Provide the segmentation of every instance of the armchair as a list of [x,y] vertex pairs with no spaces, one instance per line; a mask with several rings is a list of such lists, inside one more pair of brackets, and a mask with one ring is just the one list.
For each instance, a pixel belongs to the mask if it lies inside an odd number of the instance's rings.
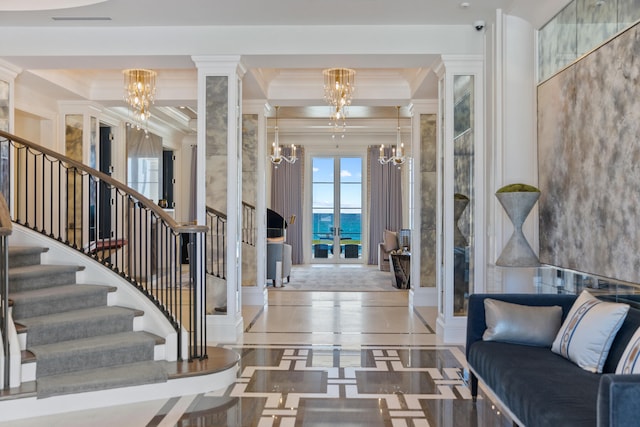
[[378,251],[378,267],[380,271],[390,271],[390,265],[389,256],[390,252],[399,249],[397,233],[386,229],[383,233],[383,241],[379,244]]
[[[286,278],[289,284],[292,262],[292,249],[291,245],[279,242],[267,242],[267,279],[272,281],[274,288],[278,281],[278,279],[282,280]],[[281,262],[281,277],[277,278],[277,262]]]

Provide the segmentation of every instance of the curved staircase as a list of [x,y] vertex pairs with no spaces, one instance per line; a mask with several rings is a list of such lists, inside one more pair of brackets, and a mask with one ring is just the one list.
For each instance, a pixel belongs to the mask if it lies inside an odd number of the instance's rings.
[[40,255],[47,249],[21,246],[9,248],[9,297],[12,302],[12,312],[22,351],[22,381],[35,380],[38,399],[61,394],[90,391],[167,381],[167,372],[163,363],[155,361],[163,352],[164,339],[137,328],[134,319],[145,314],[138,310],[108,305],[108,294],[115,291],[116,287],[76,283],[76,273],[83,268],[72,265],[46,265],[40,263]]

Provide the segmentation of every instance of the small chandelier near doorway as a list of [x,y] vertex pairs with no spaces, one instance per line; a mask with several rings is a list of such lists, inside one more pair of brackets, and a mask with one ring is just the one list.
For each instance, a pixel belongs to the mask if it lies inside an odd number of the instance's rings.
[[156,78],[157,74],[155,71],[144,69],[128,69],[123,71],[124,77],[124,101],[128,104],[130,116],[136,128],[141,129],[148,133],[147,125],[150,114],[150,106],[155,102],[156,86]]
[[406,158],[404,148],[401,138],[400,115],[400,106],[397,106],[397,120],[396,141],[396,145],[392,149],[392,153],[391,157],[387,158],[384,155],[384,145],[380,145],[379,162],[381,164],[386,164],[391,162],[399,167],[406,162]]
[[340,68],[332,68],[323,71],[324,79],[324,99],[331,105],[330,119],[330,123],[334,128],[334,132],[340,130],[343,132],[346,130],[346,123],[347,109],[351,102],[353,96],[355,76],[356,72],[352,69]]
[[276,168],[284,161],[291,164],[295,163],[297,159],[296,154],[296,147],[293,143],[291,146],[291,156],[287,157],[287,156],[282,155],[281,150],[279,143],[279,139],[278,116],[279,106],[275,106],[276,113],[275,122],[275,126],[274,133],[275,131],[274,141],[272,144],[270,156],[269,157],[271,162],[274,164]]

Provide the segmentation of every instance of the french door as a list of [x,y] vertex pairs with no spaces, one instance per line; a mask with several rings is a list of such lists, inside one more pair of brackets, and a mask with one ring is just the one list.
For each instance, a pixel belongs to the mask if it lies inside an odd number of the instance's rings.
[[315,263],[362,263],[362,224],[363,214],[362,210],[363,190],[362,180],[363,160],[362,156],[312,156],[312,179],[311,186],[312,198],[311,245],[311,260]]

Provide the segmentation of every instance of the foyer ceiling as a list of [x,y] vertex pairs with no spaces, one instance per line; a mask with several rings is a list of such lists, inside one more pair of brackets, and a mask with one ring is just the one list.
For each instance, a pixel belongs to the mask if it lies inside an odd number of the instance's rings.
[[[20,68],[20,78],[36,89],[55,90],[61,99],[94,101],[114,109],[122,108],[122,69],[134,67],[152,68],[158,72],[158,94],[154,116],[183,131],[189,131],[189,117],[177,107],[187,106],[195,110],[197,72],[192,57],[184,54],[184,45],[194,41],[185,36],[212,28],[228,29],[239,35],[229,40],[211,39],[208,44],[234,52],[230,46],[245,34],[255,39],[245,42],[260,46],[260,34],[267,34],[272,44],[240,55],[248,70],[243,81],[243,99],[269,100],[272,105],[282,105],[280,112],[283,119],[312,121],[323,106],[322,69],[337,66],[357,69],[356,92],[350,116],[364,120],[369,117],[395,116],[395,105],[407,105],[411,99],[433,99],[437,97],[437,86],[432,67],[440,57],[439,53],[417,55],[403,48],[405,43],[412,43],[410,30],[422,26],[465,26],[472,36],[483,37],[473,29],[475,21],[490,22],[495,19],[496,9],[527,17],[534,25],[558,11],[569,0],[473,0],[469,1],[427,0],[216,0],[105,0],[16,0],[0,2],[0,27],[23,35],[28,30],[68,33],[86,28],[103,39],[105,44],[93,41],[101,56],[65,50],[31,54],[7,44],[0,45],[0,58]],[[325,39],[328,44],[334,43],[330,31],[335,25],[355,35],[349,41],[355,45],[343,49],[333,46],[320,53]],[[150,45],[149,54],[133,56],[126,44],[138,43],[165,43],[161,47]],[[309,55],[286,51],[302,33],[310,46]],[[408,32],[404,43],[401,35],[390,42],[388,34],[393,25]],[[52,4],[88,4],[84,6],[51,9]],[[139,34],[139,40],[118,40],[124,34]],[[380,39],[372,38],[367,31],[380,27]],[[427,44],[444,43],[448,40],[423,40]],[[24,4],[24,9],[36,9],[39,3],[44,10],[14,10]],[[378,44],[384,46],[385,53],[377,53]],[[37,35],[30,47],[36,52]],[[368,42],[368,51],[359,47]]]

